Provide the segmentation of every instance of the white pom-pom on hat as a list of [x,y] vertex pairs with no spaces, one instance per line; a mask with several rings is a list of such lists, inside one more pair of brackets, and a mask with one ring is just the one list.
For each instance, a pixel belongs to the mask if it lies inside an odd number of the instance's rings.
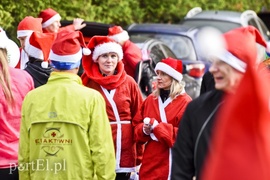
[[145,117],[143,121],[144,123],[145,124],[149,124],[150,123],[150,119],[151,118],[147,117],[146,118]]
[[226,43],[222,32],[216,28],[208,26],[206,27],[204,27],[198,32],[197,37],[198,45],[200,49],[202,55],[207,58],[210,58],[214,56],[223,52],[226,47]]
[[44,68],[48,68],[49,63],[47,62],[49,61],[44,61],[41,63],[41,67]]
[[84,48],[82,49],[83,55],[90,55],[91,54],[91,50],[88,48]]

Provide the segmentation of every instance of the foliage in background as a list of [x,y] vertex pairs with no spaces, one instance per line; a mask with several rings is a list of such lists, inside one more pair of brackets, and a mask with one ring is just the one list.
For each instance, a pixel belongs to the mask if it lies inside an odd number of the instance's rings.
[[154,0],[75,0],[71,1],[55,0],[17,0],[15,4],[8,0],[1,0],[0,9],[0,25],[12,39],[18,42],[16,38],[16,32],[18,23],[26,16],[32,16],[37,17],[40,11],[49,7],[54,9],[59,12],[63,19],[70,20],[77,17],[83,18],[86,21],[90,21],[120,25],[124,27],[127,25],[134,23],[150,22],[159,23],[179,23],[180,21],[191,8],[199,6],[206,10],[209,9],[243,11],[249,9],[259,12],[263,6],[270,9],[270,0],[253,1],[245,0],[240,1],[238,0],[199,0],[195,1],[185,0],[168,0],[164,1]]

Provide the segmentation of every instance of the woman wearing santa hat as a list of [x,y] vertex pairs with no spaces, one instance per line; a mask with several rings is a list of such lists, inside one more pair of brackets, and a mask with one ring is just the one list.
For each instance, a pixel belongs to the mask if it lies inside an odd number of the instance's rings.
[[[221,47],[222,51],[214,52],[210,52],[213,60],[209,70],[212,74],[215,82],[215,89],[203,94],[198,98],[193,100],[188,106],[182,119],[180,124],[176,142],[173,149],[172,180],[191,180],[195,175],[197,180],[201,178],[202,174],[202,167],[208,168],[205,158],[210,150],[209,146],[212,145],[213,130],[216,128],[215,126],[218,121],[217,115],[220,113],[223,106],[226,102],[225,97],[233,95],[237,89],[246,71],[247,64],[253,64],[255,65],[258,58],[257,43],[267,48],[267,44],[257,29],[251,26],[233,29],[220,37],[225,43]],[[241,156],[240,154],[235,156]]]
[[122,46],[123,50],[123,61],[125,70],[127,74],[134,78],[135,78],[135,76],[136,68],[138,64],[142,59],[142,54],[140,48],[135,44],[131,41],[129,40],[129,36],[127,32],[128,31],[123,30],[121,26],[114,26],[112,27],[111,27],[107,30],[109,31],[108,36],[117,42]]
[[169,58],[163,60],[156,65],[155,70],[157,74],[157,88],[151,95],[146,98],[134,119],[133,124],[135,127],[135,140],[140,143],[145,143],[145,148],[139,174],[139,180],[145,180],[154,179],[165,180],[170,179],[170,172],[172,160],[171,157],[171,149],[175,141],[179,123],[186,108],[187,104],[191,101],[191,97],[184,91],[184,83],[182,80],[183,65],[181,60],[177,60],[169,57]]
[[[10,67],[8,63],[9,59],[8,55],[16,52],[14,51],[19,51],[15,45],[15,49],[10,48],[10,40],[6,35],[4,30],[0,27],[0,92],[1,96],[0,103],[0,164],[0,175],[1,179],[10,180],[19,180],[17,167],[18,165],[18,152],[19,134],[21,118],[21,106],[25,96],[30,91],[34,88],[34,84],[32,79],[30,75],[21,69],[17,69]],[[12,52],[7,52],[12,50]]]
[[130,173],[135,171],[136,163],[136,159],[140,152],[136,152],[136,145],[133,136],[133,131],[132,122],[136,112],[138,111],[143,99],[139,88],[134,79],[126,74],[122,60],[123,58],[123,52],[122,47],[118,43],[106,36],[93,36],[88,44],[88,48],[92,51],[92,56],[84,56],[82,61],[84,70],[85,71],[82,77],[83,84],[88,87],[95,89],[101,93],[105,99],[107,112],[112,130],[112,136],[114,141],[116,156],[116,172],[117,174],[116,179],[124,179],[128,180],[130,176]]

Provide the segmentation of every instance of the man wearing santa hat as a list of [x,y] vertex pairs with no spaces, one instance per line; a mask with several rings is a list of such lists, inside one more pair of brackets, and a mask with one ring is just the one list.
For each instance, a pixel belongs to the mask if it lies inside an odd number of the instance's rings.
[[28,55],[29,56],[29,60],[27,63],[27,67],[23,70],[26,70],[32,77],[34,81],[35,87],[36,88],[46,83],[53,69],[52,68],[49,63],[49,54],[55,38],[55,34],[53,33],[52,33],[33,32],[31,35],[26,38],[25,43],[25,51]]
[[219,119],[216,118],[224,103],[224,97],[226,97],[234,94],[238,87],[246,71],[247,64],[256,64],[257,58],[257,43],[267,48],[267,44],[257,29],[251,26],[233,29],[222,36],[225,42],[225,46],[222,51],[214,52],[210,52],[213,59],[212,65],[209,70],[212,74],[215,82],[215,89],[203,94],[198,98],[192,101],[188,106],[180,123],[176,142],[173,149],[172,180],[191,180],[195,175],[197,180],[200,180],[203,166],[207,169],[207,164],[205,158],[209,151],[209,147],[212,143],[211,139],[214,135],[212,132]]
[[53,44],[49,58],[54,69],[49,78],[46,84],[35,89],[27,95],[22,106],[22,120],[20,132],[19,157],[20,170],[19,175],[20,179],[92,179],[96,176],[97,179],[108,179],[113,180],[115,177],[115,157],[113,141],[111,135],[111,129],[105,107],[105,102],[101,94],[94,90],[83,86],[80,78],[77,74],[82,56],[87,55],[91,53],[85,44],[82,33],[79,31],[64,30],[59,32]]
[[28,56],[24,49],[25,43],[25,39],[32,34],[33,31],[40,32],[42,32],[42,28],[41,24],[42,20],[41,18],[35,18],[31,16],[27,16],[18,24],[17,31],[17,37],[19,40],[21,45],[20,50],[20,58],[18,62],[15,66],[17,68],[24,69],[26,66],[26,64],[29,60]]
[[73,24],[62,28],[59,27],[61,27],[61,23],[60,22],[61,18],[60,14],[51,8],[47,8],[47,9],[41,11],[38,16],[40,18],[42,18],[42,28],[44,33],[58,33],[58,32],[67,28],[69,28],[75,30],[79,30],[85,27],[86,25],[87,24],[83,23],[84,20],[80,18],[76,18],[73,20]]
[[127,32],[128,31],[123,30],[121,26],[114,26],[109,28],[109,32],[108,36],[117,42],[122,46],[123,52],[124,53],[123,58],[124,67],[127,74],[134,78],[135,78],[135,72],[137,64],[142,60],[142,53],[138,46],[137,46],[132,42],[129,40],[129,36]]

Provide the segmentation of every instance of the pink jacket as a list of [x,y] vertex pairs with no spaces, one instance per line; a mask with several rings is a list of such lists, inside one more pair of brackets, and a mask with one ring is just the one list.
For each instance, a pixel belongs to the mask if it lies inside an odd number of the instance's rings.
[[18,151],[19,133],[21,117],[21,107],[23,100],[25,96],[30,90],[34,89],[34,85],[32,77],[24,70],[12,68],[10,66],[9,70],[11,77],[12,89],[13,95],[16,101],[15,107],[11,113],[8,111],[2,88],[0,85],[0,144],[0,169],[4,168],[8,168],[11,166],[17,165],[18,160]]

